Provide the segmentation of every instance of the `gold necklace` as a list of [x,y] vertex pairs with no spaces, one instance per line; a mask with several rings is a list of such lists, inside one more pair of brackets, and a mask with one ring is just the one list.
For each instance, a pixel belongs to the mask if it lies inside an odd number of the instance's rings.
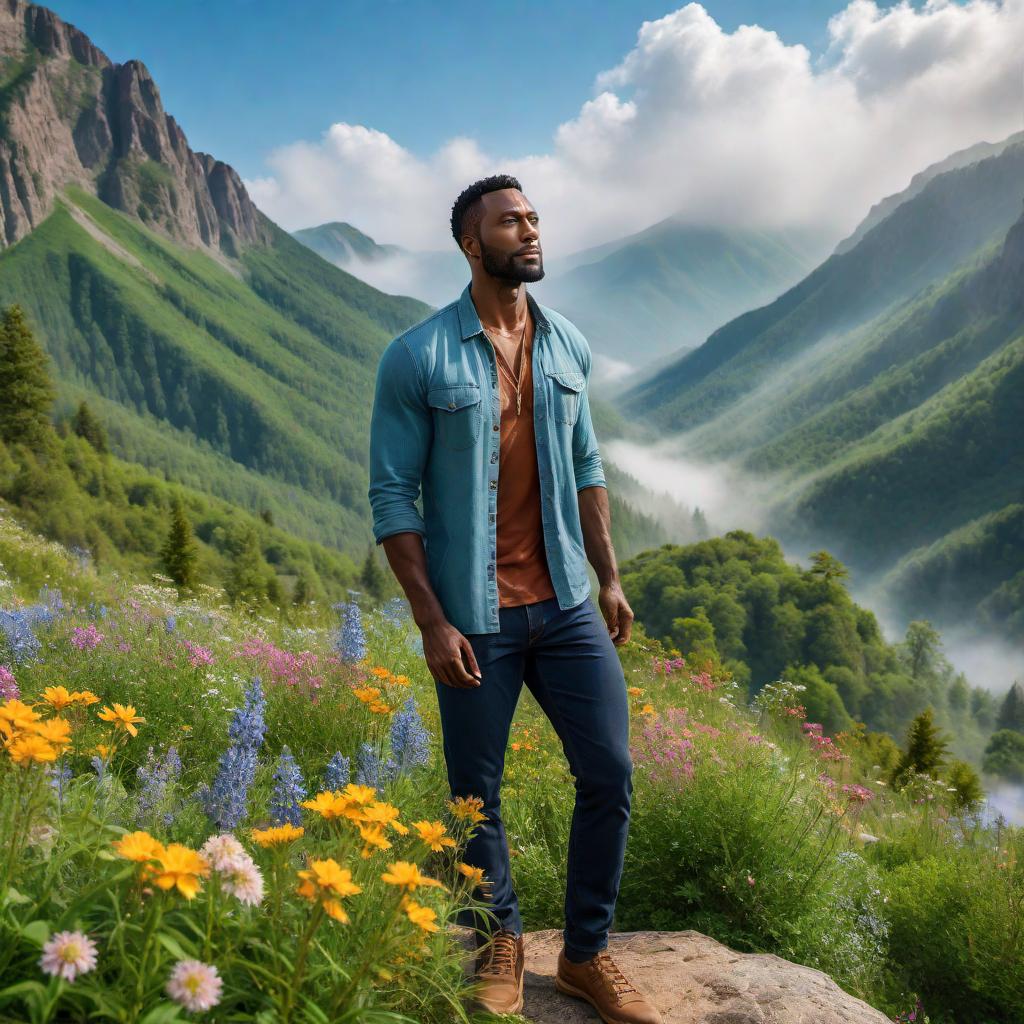
[[[528,316],[524,321],[517,353],[517,358],[519,365],[519,370],[516,378],[512,377],[510,372],[504,366],[505,361],[485,329],[485,335],[491,343],[494,350],[499,370],[504,372],[506,377],[515,390],[516,396],[516,413],[518,417],[521,412],[521,385],[523,365],[521,354],[525,339],[525,334],[528,321]],[[506,334],[502,330],[495,333]]]

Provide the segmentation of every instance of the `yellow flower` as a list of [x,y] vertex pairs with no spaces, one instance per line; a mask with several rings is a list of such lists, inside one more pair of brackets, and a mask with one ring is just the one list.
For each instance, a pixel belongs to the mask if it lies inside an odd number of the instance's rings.
[[627,693],[632,696],[639,696],[645,692],[643,688],[636,686],[631,686],[627,688]]
[[135,723],[144,722],[144,718],[137,716],[135,707],[131,705],[122,705],[115,702],[113,708],[105,707],[97,714],[101,720],[113,723],[116,727],[125,729],[132,737],[137,736],[138,731],[135,727]]
[[484,881],[484,873],[482,868],[476,866],[472,866],[460,861],[457,865],[457,870],[464,875],[475,885],[482,885]]
[[386,668],[381,666],[376,666],[371,670],[371,674],[383,679],[388,679],[391,675],[390,671]]
[[480,810],[483,805],[483,798],[479,797],[459,797],[445,802],[457,819],[475,822],[486,820],[486,816]]
[[363,810],[362,820],[371,825],[378,825],[382,826],[390,824],[397,831],[401,834],[406,834],[409,830],[397,820],[400,811],[397,807],[384,801],[375,800]]
[[299,838],[304,834],[304,828],[292,826],[289,822],[280,826],[263,829],[251,829],[251,836],[256,843],[264,848],[281,845]]
[[443,889],[447,888],[440,881],[421,874],[418,865],[409,861],[399,860],[388,865],[389,869],[381,874],[381,879],[389,883],[414,892],[419,885],[439,887]]
[[375,700],[381,695],[381,690],[376,687],[362,687],[351,690],[360,700],[367,703]]
[[102,758],[107,759],[113,754],[116,748],[110,745],[104,744],[97,744],[93,751],[99,754]]
[[41,736],[29,734],[20,734],[9,742],[7,748],[12,761],[17,764],[32,763],[42,763],[56,761],[59,752]]
[[317,794],[314,799],[302,801],[301,806],[312,810],[321,815],[324,819],[329,820],[343,816],[349,807],[350,802],[342,793],[326,791]]
[[63,685],[45,687],[43,694],[43,700],[52,706],[55,710],[60,711],[74,703],[75,699],[74,695],[67,690]]
[[404,675],[394,676],[392,681],[398,685],[407,686],[411,686],[411,681],[408,676]]
[[58,748],[71,746],[71,739],[70,724],[66,719],[57,718],[47,721],[33,724],[32,732]]
[[385,714],[394,710],[392,706],[380,701],[374,701],[367,706],[372,713]]
[[409,919],[426,932],[436,932],[440,929],[436,921],[436,913],[433,909],[423,906],[408,898],[405,903],[404,908]]
[[381,826],[366,826],[361,824],[358,826],[360,834],[365,842],[361,855],[364,859],[370,857],[373,851],[372,848],[377,847],[381,849],[386,849],[391,848],[392,844],[386,837]]
[[420,839],[433,851],[440,852],[444,846],[457,847],[455,839],[445,834],[446,828],[442,822],[438,821],[431,822],[426,820],[413,822],[413,827],[418,830]]
[[113,848],[123,858],[137,862],[143,862],[157,859],[163,855],[165,851],[163,844],[145,831],[136,831],[125,835],[112,843]]
[[99,698],[95,694],[87,690],[85,691],[76,691],[70,695],[72,700],[87,706],[99,702]]
[[645,703],[641,709],[641,714],[651,715],[656,713],[654,706],[649,703]]
[[180,843],[171,843],[157,857],[160,867],[151,869],[147,872],[146,877],[151,877],[156,885],[166,891],[176,887],[188,900],[193,899],[200,889],[200,878],[210,874],[210,866],[204,857],[196,851]]
[[31,707],[18,699],[10,699],[0,706],[0,731],[9,738],[19,731],[30,728],[34,723],[40,721],[41,716]]
[[362,891],[362,887],[353,882],[350,869],[341,867],[334,859],[329,858],[324,860],[310,859],[308,869],[297,871],[298,875],[302,880],[297,888],[297,893],[312,902],[319,901],[327,915],[343,923],[347,923],[349,919],[338,898],[356,894]]

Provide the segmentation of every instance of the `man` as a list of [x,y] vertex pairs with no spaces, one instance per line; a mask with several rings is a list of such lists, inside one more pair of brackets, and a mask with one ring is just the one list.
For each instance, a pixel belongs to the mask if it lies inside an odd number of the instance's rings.
[[[523,927],[510,875],[508,843],[500,813],[500,787],[510,727],[524,681],[555,728],[575,779],[576,797],[569,839],[564,933],[555,982],[559,990],[589,1000],[609,1024],[650,1024],[663,1019],[623,975],[606,950],[621,875],[633,791],[625,678],[615,647],[629,641],[633,616],[620,585],[611,539],[607,490],[587,395],[592,355],[585,337],[568,319],[534,301],[524,284],[544,277],[538,216],[513,176],[495,175],[472,184],[456,199],[451,216],[452,234],[469,262],[472,278],[460,297],[390,341],[379,363],[370,433],[370,500],[375,534],[409,600],[438,697],[451,796],[481,796],[486,817],[465,849],[465,862],[482,869],[488,886],[488,925],[477,934],[477,1002],[492,1012],[519,1012],[523,1003]],[[596,615],[585,558],[597,572],[602,623]],[[472,926],[472,911],[463,910],[456,923]],[[422,486],[423,514],[414,506]]]

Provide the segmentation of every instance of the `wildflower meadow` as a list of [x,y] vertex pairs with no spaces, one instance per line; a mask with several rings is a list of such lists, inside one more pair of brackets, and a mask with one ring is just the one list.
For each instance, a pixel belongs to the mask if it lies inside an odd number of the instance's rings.
[[[183,596],[165,580],[143,582],[107,575],[1,519],[0,541],[0,1020],[63,1021],[447,1022],[491,1019],[466,1009],[470,983],[452,922],[460,908],[487,914],[487,879],[461,855],[481,816],[478,797],[448,792],[433,690],[415,628],[400,598],[372,607],[355,591],[339,604],[258,616],[227,605],[218,590]],[[621,653],[629,684],[635,787],[633,817],[615,929],[697,929],[743,951],[767,951],[820,969],[897,1021],[952,1022],[979,1005],[990,1021],[1019,1020],[1024,1003],[1024,847],[1019,830],[983,819],[978,807],[926,776],[890,793],[869,743],[855,732],[830,736],[803,715],[799,686],[780,679],[750,699],[721,665],[691,663],[638,630]],[[515,881],[527,928],[561,927],[567,835],[574,795],[572,778],[551,725],[524,690],[507,753],[503,806]]]

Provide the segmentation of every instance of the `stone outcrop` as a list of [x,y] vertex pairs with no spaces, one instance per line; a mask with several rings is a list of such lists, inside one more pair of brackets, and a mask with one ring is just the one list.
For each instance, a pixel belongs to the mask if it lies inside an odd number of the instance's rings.
[[[643,931],[611,934],[608,948],[625,973],[659,1010],[668,1024],[889,1024],[889,1017],[839,988],[825,973],[772,955],[738,953],[695,930],[674,931]],[[540,1024],[592,1024],[601,1020],[588,1002],[561,994],[552,985],[562,934],[558,928],[526,933],[524,939],[526,957],[524,1018]],[[469,953],[473,934],[466,929],[452,928]],[[468,977],[473,969],[470,955],[463,966]]]
[[77,184],[97,195],[100,199],[179,242],[236,255],[245,244],[267,242],[271,236],[271,222],[256,209],[234,169],[209,155],[192,151],[180,126],[163,108],[157,86],[142,62],[114,63],[77,28],[66,23],[47,8],[17,0],[0,0],[0,248],[11,245],[29,232],[51,212],[56,197],[67,184]]

